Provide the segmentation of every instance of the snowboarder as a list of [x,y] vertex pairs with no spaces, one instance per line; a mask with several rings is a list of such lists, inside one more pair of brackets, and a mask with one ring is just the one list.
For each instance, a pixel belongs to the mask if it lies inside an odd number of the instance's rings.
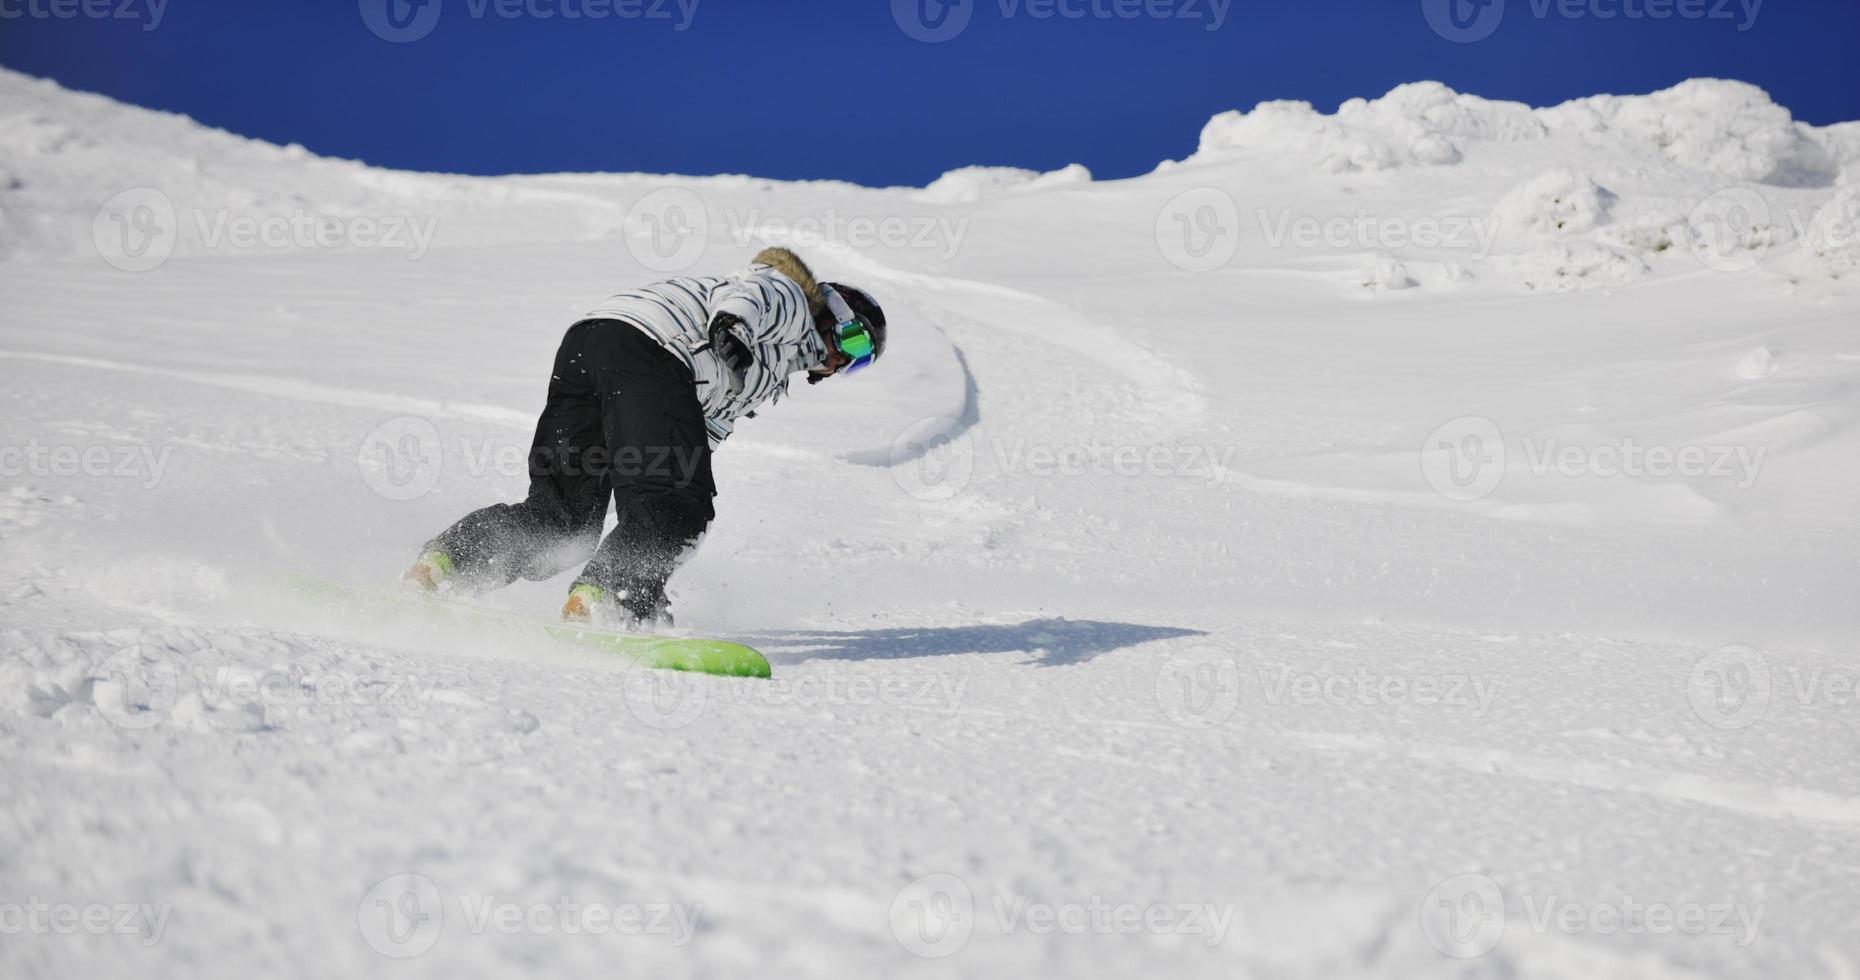
[[[810,384],[867,367],[884,353],[885,314],[866,292],[842,284],[818,282],[800,258],[788,249],[772,248],[760,252],[746,270],[727,276],[673,278],[615,295],[570,327],[557,352],[547,397],[529,456],[530,488],[522,503],[494,505],[469,514],[430,542],[402,580],[427,591],[486,591],[522,578],[541,581],[585,560],[562,611],[563,620],[646,630],[671,624],[665,584],[714,518],[711,452],[731,433],[734,422],[786,394],[791,376],[805,372]],[[617,509],[618,527],[601,540],[609,495]]]

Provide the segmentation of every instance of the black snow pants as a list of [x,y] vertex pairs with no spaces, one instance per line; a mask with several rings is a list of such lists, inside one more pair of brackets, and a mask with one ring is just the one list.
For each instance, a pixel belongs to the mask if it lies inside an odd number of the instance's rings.
[[[713,518],[714,483],[705,420],[691,373],[683,363],[634,326],[616,320],[588,320],[570,327],[557,353],[547,397],[528,460],[530,487],[524,502],[491,506],[467,515],[428,545],[446,552],[463,582],[476,589],[502,587],[519,577],[541,581],[585,561],[579,580],[605,588],[635,614],[649,615],[665,603],[665,582]],[[614,501],[619,524],[603,541],[601,534],[610,495]]]

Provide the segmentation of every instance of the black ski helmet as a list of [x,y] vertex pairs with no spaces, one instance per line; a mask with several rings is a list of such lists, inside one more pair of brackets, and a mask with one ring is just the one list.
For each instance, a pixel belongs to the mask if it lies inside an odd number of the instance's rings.
[[823,285],[839,294],[850,309],[870,326],[874,342],[874,363],[883,357],[887,339],[886,320],[881,308],[868,293],[854,287],[827,281]]

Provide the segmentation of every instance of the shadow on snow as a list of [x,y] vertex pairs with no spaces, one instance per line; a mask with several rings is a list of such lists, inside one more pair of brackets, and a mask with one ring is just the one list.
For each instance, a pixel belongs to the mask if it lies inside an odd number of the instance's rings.
[[779,662],[798,663],[816,659],[845,660],[899,659],[973,653],[1027,652],[1040,667],[1084,663],[1103,653],[1159,640],[1204,635],[1202,631],[1184,628],[1057,618],[1044,618],[1011,625],[982,625],[838,631],[769,631],[742,638]]

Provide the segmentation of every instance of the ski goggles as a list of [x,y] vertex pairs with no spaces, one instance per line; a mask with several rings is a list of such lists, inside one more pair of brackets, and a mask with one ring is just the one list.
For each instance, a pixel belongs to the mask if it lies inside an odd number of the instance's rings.
[[876,341],[872,327],[865,319],[857,315],[837,292],[829,288],[825,292],[829,311],[833,314],[837,322],[834,332],[834,343],[839,352],[850,358],[851,362],[842,368],[839,373],[851,374],[870,366],[876,360]]

